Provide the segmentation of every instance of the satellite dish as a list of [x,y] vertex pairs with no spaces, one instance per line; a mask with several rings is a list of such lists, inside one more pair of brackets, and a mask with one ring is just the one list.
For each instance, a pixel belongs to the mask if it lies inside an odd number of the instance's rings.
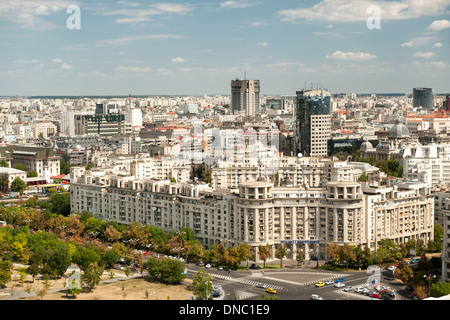
[[303,154],[302,153],[298,153],[298,158],[302,158],[303,156]]

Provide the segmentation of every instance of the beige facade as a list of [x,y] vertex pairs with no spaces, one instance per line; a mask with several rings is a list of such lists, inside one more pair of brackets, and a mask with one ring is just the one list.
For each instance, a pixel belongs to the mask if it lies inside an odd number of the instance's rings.
[[388,238],[398,242],[404,242],[411,238],[422,239],[426,242],[433,238],[434,200],[425,184],[403,184],[399,183],[395,186],[378,188],[363,188],[360,183],[351,181],[327,183],[326,187],[310,188],[281,186],[276,188],[272,182],[256,181],[240,183],[238,191],[216,190],[205,185],[196,185],[144,179],[137,179],[132,176],[119,176],[88,172],[71,182],[71,213],[86,210],[98,218],[115,220],[120,223],[129,224],[136,222],[153,225],[168,230],[179,230],[183,227],[188,227],[194,231],[198,239],[208,248],[224,242],[229,246],[247,243],[256,248],[260,245],[271,244],[273,249],[282,244],[286,245],[288,252],[287,258],[295,259],[297,252],[302,251],[306,259],[317,255],[321,258],[327,258],[327,244],[368,246],[372,250],[376,250],[377,244],[381,239]]

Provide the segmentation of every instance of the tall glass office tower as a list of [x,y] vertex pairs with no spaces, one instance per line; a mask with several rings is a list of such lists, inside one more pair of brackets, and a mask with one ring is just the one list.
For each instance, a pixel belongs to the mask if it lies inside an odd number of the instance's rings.
[[331,136],[331,117],[330,112],[331,94],[323,90],[303,90],[297,92],[297,96],[295,102],[294,121],[295,119],[296,135],[297,151],[304,156],[328,156],[328,141]]
[[435,107],[434,102],[434,92],[432,88],[414,88],[413,91],[413,107],[416,108],[420,107],[425,108],[433,108]]
[[231,107],[233,114],[243,114],[247,116],[254,116],[260,113],[261,100],[260,99],[260,80],[241,80],[237,79],[231,81]]

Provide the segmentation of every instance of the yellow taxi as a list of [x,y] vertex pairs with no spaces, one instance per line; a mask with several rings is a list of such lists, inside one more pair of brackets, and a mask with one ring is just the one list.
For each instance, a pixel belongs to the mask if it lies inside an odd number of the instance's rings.
[[319,282],[314,285],[317,287],[321,287],[325,286],[325,283],[323,282]]
[[268,288],[266,291],[269,293],[274,294],[276,294],[276,290],[272,288]]

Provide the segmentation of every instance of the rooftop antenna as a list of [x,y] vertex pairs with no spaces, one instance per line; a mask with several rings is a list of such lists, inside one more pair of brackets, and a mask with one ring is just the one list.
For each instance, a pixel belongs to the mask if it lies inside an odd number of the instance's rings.
[[246,78],[246,71],[244,69],[244,80],[248,80]]

